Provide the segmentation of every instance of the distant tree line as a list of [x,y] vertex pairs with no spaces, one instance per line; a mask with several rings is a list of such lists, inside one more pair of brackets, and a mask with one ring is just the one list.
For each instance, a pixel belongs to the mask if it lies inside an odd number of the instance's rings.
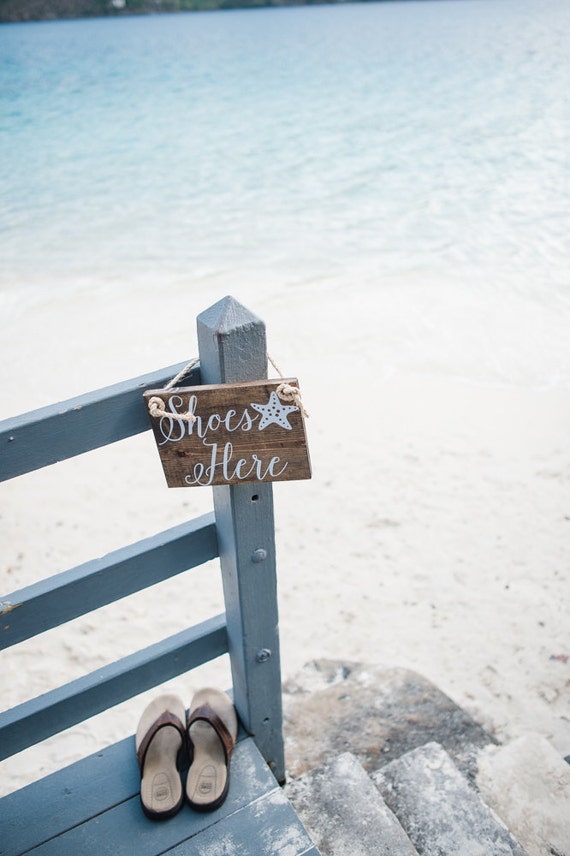
[[[136,14],[167,13],[172,12],[264,7],[268,6],[313,5],[323,2],[323,0],[0,0],[0,23],[74,18],[118,16]],[[346,0],[324,0],[324,2],[346,2]]]

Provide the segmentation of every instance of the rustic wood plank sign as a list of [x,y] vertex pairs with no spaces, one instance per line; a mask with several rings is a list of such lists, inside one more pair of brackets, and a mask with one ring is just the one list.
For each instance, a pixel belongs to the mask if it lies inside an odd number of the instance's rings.
[[297,387],[297,379],[284,379],[148,391],[144,393],[151,416],[152,427],[166,478],[169,487],[204,486],[307,479],[312,477],[301,402],[286,399],[283,391],[287,386]]

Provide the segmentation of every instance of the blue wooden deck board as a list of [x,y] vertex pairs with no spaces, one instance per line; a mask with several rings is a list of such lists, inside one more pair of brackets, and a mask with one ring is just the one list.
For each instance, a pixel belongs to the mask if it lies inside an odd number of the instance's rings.
[[318,852],[292,806],[281,789],[277,787],[240,809],[203,830],[200,834],[187,840],[167,852],[169,856],[286,856],[307,856]]
[[0,855],[11,856],[28,851],[39,842],[47,840],[136,794],[139,784],[137,765],[133,763],[134,755],[134,738],[131,736],[32,784],[0,799]]
[[[147,389],[161,388],[185,366],[180,364],[79,396],[75,398],[2,421],[0,425],[0,482],[117,441],[150,429],[148,410],[141,394]],[[183,382],[188,385],[200,384],[200,371],[196,366]]]
[[219,555],[214,514],[210,513],[110,553],[105,557],[93,560],[2,597],[0,601],[0,649],[6,648],[93,610],[211,560]]
[[[78,856],[133,856],[154,856],[174,850],[178,853],[212,853],[212,843],[230,834],[250,844],[252,854],[280,853],[275,849],[267,849],[270,837],[278,841],[276,830],[281,830],[282,841],[299,842],[298,854],[311,852],[311,842],[251,738],[239,740],[232,757],[229,795],[223,805],[212,813],[197,813],[185,805],[177,816],[165,822],[150,821],[145,817],[140,806],[139,789],[140,784],[132,737],[0,800],[0,855],[5,856],[21,856],[34,848],[34,856]],[[211,849],[198,849],[203,836]],[[271,837],[264,832],[272,823],[274,831]]]

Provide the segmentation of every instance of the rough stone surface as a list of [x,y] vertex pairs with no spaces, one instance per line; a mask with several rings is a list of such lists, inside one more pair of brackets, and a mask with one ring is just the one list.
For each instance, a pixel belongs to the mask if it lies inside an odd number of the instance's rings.
[[322,765],[332,758],[346,752],[354,753],[368,773],[378,769],[408,751],[431,741],[443,745],[460,770],[472,781],[476,772],[476,758],[480,748],[497,742],[462,709],[425,678],[410,670],[339,661],[319,660],[307,665],[299,675],[284,685],[284,730],[288,774],[295,777]]
[[434,742],[407,753],[372,776],[386,802],[400,821],[420,856],[525,856],[526,852],[466,781],[443,748]]
[[349,753],[345,753],[330,763],[295,780],[286,786],[287,795],[323,856],[417,856],[417,852],[393,814],[384,802],[372,781],[356,758]]
[[570,767],[543,736],[530,734],[516,740],[504,747],[484,750],[480,759],[477,781],[483,799],[502,819],[527,850],[530,856],[570,856]]

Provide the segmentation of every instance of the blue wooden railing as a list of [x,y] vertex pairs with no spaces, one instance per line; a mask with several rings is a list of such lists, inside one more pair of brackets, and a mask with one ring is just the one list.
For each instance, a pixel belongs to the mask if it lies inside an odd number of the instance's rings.
[[[265,484],[213,487],[214,513],[208,514],[0,598],[0,649],[6,648],[219,556],[226,612],[0,714],[0,760],[159,684],[226,653],[231,661],[234,702],[245,730],[250,733],[279,781],[284,779],[280,674],[272,486]],[[151,428],[142,391],[163,387],[183,366],[171,367],[0,423],[0,481],[12,478],[134,435]],[[185,385],[255,380],[266,377],[265,324],[229,296],[198,316],[199,363],[184,381]]]

